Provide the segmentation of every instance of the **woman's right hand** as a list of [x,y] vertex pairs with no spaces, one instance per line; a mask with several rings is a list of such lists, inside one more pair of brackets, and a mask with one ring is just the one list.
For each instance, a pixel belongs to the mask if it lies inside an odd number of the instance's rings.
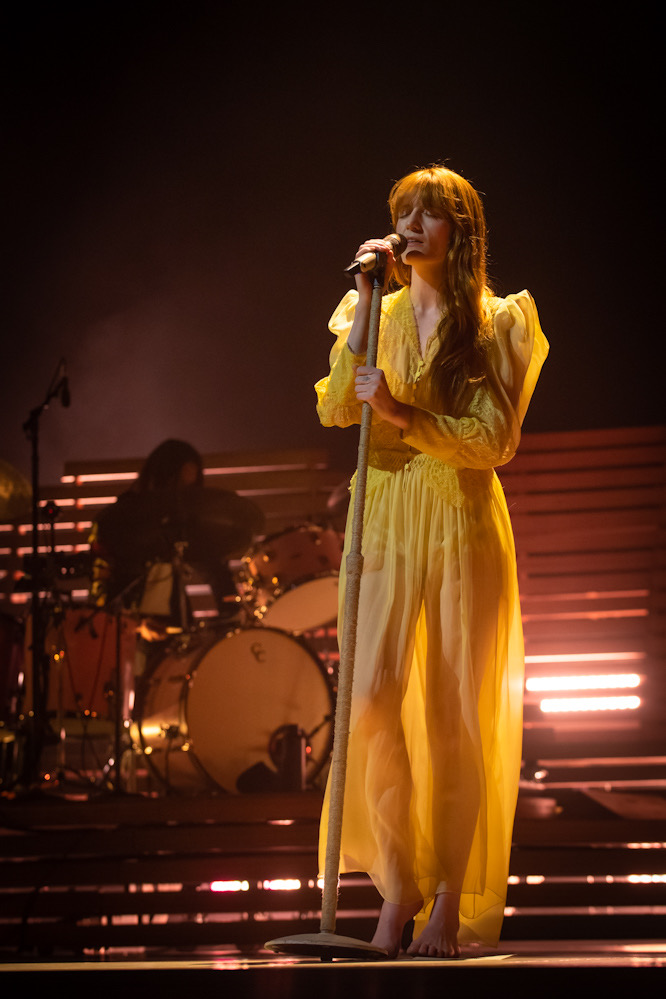
[[[395,263],[392,246],[384,239],[372,238],[361,244],[356,254],[355,260],[368,253],[384,253],[386,258],[385,275],[385,284],[388,280]],[[373,284],[372,271],[367,272],[360,272],[355,275],[356,284],[360,299],[365,299],[369,302],[371,297]]]
[[[359,272],[355,276],[359,299],[355,312],[353,323],[347,341],[349,349],[355,354],[363,354],[367,351],[368,333],[373,285],[372,272]],[[387,281],[395,263],[392,246],[384,239],[373,238],[362,243],[357,252],[355,260],[367,253],[381,253],[386,254],[385,282]]]

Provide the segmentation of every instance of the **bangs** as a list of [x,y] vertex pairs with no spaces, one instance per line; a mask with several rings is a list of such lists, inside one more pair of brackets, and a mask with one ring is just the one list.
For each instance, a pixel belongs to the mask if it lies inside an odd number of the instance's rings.
[[395,185],[389,197],[389,205],[394,222],[404,209],[410,208],[417,203],[425,209],[452,221],[452,215],[445,192],[442,188],[441,178],[430,175],[428,171],[418,171],[404,178]]

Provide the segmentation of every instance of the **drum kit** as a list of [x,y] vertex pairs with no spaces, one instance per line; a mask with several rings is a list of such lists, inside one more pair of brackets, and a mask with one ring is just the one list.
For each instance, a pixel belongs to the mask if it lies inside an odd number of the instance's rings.
[[139,682],[131,732],[152,770],[169,790],[188,793],[204,788],[232,791],[303,790],[314,785],[328,764],[332,746],[335,699],[335,673],[328,656],[315,649],[311,635],[334,622],[337,615],[337,584],[342,552],[342,536],[330,527],[306,523],[265,538],[245,554],[235,575],[237,618],[233,628],[208,623],[194,632],[177,635]]
[[[184,794],[306,789],[317,786],[330,762],[335,708],[335,653],[317,646],[317,637],[326,634],[335,645],[335,634],[329,629],[337,615],[342,533],[327,524],[303,523],[264,538],[255,532],[257,507],[233,493],[200,488],[195,513],[175,524],[164,517],[163,498],[143,497],[141,539],[133,535],[132,521],[123,536],[123,551],[141,550],[143,570],[119,595],[102,606],[76,603],[61,587],[64,559],[51,552],[52,578],[41,581],[46,593],[40,631],[46,637],[43,661],[48,663],[43,712],[48,737],[40,739],[40,748],[55,745],[55,772],[62,774],[71,756],[81,753],[82,769],[106,786],[125,792],[136,789],[134,776],[141,769],[162,793]],[[33,703],[31,622],[2,616],[0,634],[3,698],[2,730],[21,740]],[[232,613],[195,618],[187,588],[195,574],[193,563],[229,567],[233,593],[221,599]],[[149,616],[160,632],[157,642],[142,639],[150,581],[158,569],[165,569],[177,618]],[[163,546],[150,558],[145,558],[146,523],[154,513],[162,541],[168,537],[168,553]],[[84,745],[90,751],[84,765]]]

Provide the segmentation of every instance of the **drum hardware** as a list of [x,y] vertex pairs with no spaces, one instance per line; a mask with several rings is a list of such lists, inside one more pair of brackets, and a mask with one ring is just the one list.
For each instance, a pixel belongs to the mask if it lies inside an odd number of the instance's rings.
[[306,784],[306,764],[307,748],[309,744],[306,734],[297,724],[281,725],[271,736],[269,744],[269,753],[280,777],[281,790],[305,790]]
[[[94,785],[100,774],[105,783],[107,770],[116,772],[115,789],[120,790],[117,767],[129,721],[133,691],[132,675],[134,650],[136,645],[135,624],[131,616],[115,611],[57,603],[51,606],[45,641],[49,665],[44,720],[42,759],[46,782],[53,788],[63,780],[66,772],[80,775],[87,771],[97,776],[85,782]],[[26,644],[26,678],[25,701],[28,710],[32,707],[34,693],[32,687],[32,636],[29,628]]]
[[303,791],[307,789],[306,763],[308,754],[311,750],[311,744],[307,735],[298,725],[290,724],[281,726],[271,734],[268,750],[275,769],[271,769],[263,762],[256,763],[238,777],[236,784],[238,791],[245,792],[288,791]]
[[275,629],[252,627],[236,630],[207,645],[180,652],[168,652],[145,680],[132,727],[132,740],[145,755],[148,766],[168,792],[195,793],[212,789],[229,792],[256,790],[302,789],[314,783],[329,760],[335,695],[320,662],[302,640]]
[[134,579],[139,584],[131,593],[125,592],[125,604],[129,596],[144,616],[170,617],[172,623],[186,629],[192,626],[195,608],[188,594],[188,585],[200,590],[207,589],[211,605],[202,611],[206,616],[229,620],[238,609],[239,597],[232,574],[227,565],[229,560],[245,554],[258,530],[263,527],[263,514],[254,503],[231,492],[194,486],[178,489],[155,489],[142,492],[130,490],[120,496],[117,502],[104,510],[97,520],[97,542],[100,552],[110,552],[117,578]]

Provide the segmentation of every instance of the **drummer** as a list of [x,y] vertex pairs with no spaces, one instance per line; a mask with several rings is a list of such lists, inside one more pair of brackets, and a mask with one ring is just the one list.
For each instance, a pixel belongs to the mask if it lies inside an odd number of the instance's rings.
[[229,621],[237,614],[235,582],[228,563],[230,558],[244,554],[263,525],[263,514],[254,504],[232,492],[203,489],[203,460],[193,446],[180,440],[169,439],[163,442],[148,456],[134,485],[101,513],[93,526],[90,540],[93,557],[91,599],[100,607],[114,603],[137,613],[140,617],[139,634],[146,643],[161,642],[173,631],[185,630],[192,624],[189,604],[183,600],[184,589],[178,578],[179,569],[195,570],[210,586],[220,618]]

